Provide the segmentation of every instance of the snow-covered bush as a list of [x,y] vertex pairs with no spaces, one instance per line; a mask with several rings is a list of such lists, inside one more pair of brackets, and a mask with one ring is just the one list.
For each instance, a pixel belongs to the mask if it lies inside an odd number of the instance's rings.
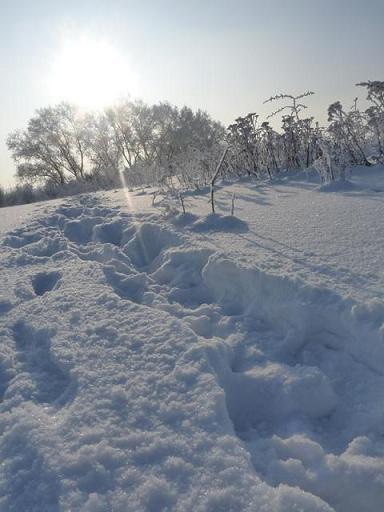
[[323,139],[319,144],[319,155],[312,165],[312,166],[319,174],[320,178],[323,183],[328,183],[337,180],[345,181],[347,169],[350,164],[350,159],[347,150],[342,144],[338,144],[332,140],[327,140]]
[[365,112],[367,123],[367,127],[373,140],[372,146],[375,150],[374,155],[374,159],[381,163],[384,163],[384,81],[370,81],[356,84],[367,88],[367,100],[372,104]]
[[282,94],[271,97],[263,103],[289,100],[288,104],[284,105],[272,113],[269,117],[275,117],[283,112],[282,121],[282,131],[278,132],[272,128],[269,122],[265,121],[258,125],[259,115],[251,113],[244,117],[239,117],[228,128],[228,135],[227,140],[230,147],[230,161],[232,167],[238,175],[246,174],[250,176],[262,177],[267,176],[271,178],[280,171],[286,169],[303,169],[309,167],[318,155],[318,142],[321,138],[321,129],[314,122],[313,117],[301,118],[300,112],[308,107],[300,102],[304,98],[313,94],[311,91],[297,96]]

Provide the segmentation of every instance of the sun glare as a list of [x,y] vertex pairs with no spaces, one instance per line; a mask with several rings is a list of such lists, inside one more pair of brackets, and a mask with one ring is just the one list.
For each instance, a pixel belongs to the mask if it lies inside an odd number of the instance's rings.
[[52,96],[55,101],[67,100],[85,108],[101,108],[114,102],[119,96],[137,95],[137,82],[128,60],[122,55],[109,43],[86,37],[75,40],[68,40],[63,44],[54,61],[49,87]]

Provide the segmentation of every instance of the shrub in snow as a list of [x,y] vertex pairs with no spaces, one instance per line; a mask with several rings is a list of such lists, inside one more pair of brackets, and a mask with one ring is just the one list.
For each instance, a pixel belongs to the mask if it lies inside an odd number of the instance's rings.
[[373,146],[376,147],[376,157],[379,162],[384,163],[384,81],[370,81],[356,84],[367,88],[367,100],[372,104],[365,112],[367,123],[367,127],[369,130],[373,139]]
[[332,140],[323,140],[319,146],[320,150],[320,154],[311,166],[318,172],[322,182],[327,183],[337,180],[345,181],[347,168],[350,164],[347,152],[343,144],[337,144]]
[[361,164],[369,166],[370,164],[365,154],[364,149],[366,134],[366,126],[363,121],[362,117],[356,106],[356,100],[353,107],[350,112],[345,112],[340,102],[338,101],[329,106],[328,111],[328,119],[330,123],[328,130],[332,136],[334,141],[341,149],[345,149],[353,164],[357,165]]

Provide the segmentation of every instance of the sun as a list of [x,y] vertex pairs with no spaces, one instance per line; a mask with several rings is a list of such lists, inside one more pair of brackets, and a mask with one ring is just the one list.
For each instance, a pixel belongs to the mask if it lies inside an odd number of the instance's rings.
[[49,84],[50,94],[55,101],[68,101],[85,108],[101,108],[109,105],[114,102],[117,98],[129,95],[134,97],[137,93],[137,79],[127,57],[119,53],[115,47],[107,42],[83,36],[75,40],[65,40],[54,59]]

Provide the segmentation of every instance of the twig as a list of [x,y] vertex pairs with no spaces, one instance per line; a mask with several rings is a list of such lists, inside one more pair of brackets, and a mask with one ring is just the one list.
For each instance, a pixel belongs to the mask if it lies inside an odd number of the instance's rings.
[[228,147],[227,146],[223,152],[214,174],[211,181],[210,192],[210,200],[212,209],[212,213],[215,213],[214,196],[214,186],[220,171],[225,158],[228,151]]
[[179,194],[179,199],[182,207],[183,213],[184,215],[186,212],[185,207],[183,194],[180,191]]

